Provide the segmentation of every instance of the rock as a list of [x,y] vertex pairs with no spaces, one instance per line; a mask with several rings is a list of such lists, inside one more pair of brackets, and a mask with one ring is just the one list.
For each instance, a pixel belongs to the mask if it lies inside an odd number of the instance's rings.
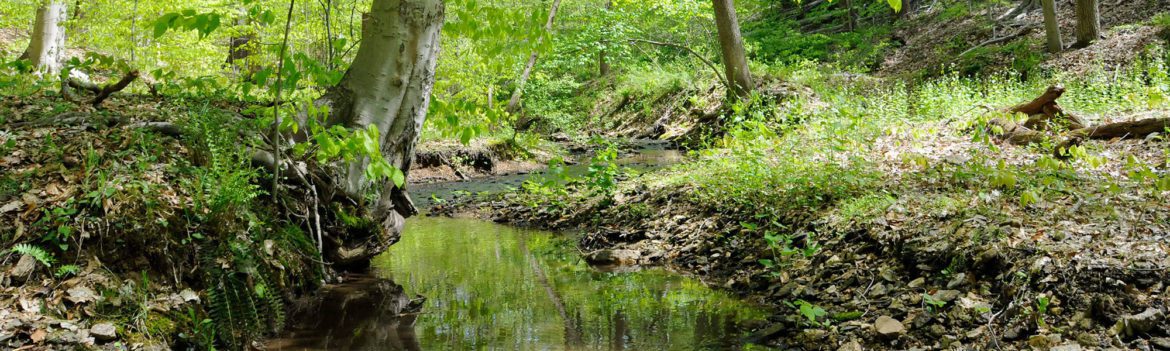
[[986,326],[980,326],[976,328],[967,332],[965,335],[968,339],[976,339],[982,336],[986,331]]
[[953,289],[961,286],[966,283],[966,277],[965,273],[957,273],[946,285],[947,289]]
[[36,268],[36,259],[30,255],[25,254],[21,256],[17,263],[9,270],[9,275],[15,279],[22,281],[33,273]]
[[940,290],[930,296],[939,301],[946,302],[951,302],[955,300],[963,294],[957,290]]
[[1053,346],[1052,340],[1046,336],[1040,335],[1034,335],[1028,339],[1027,344],[1031,347],[1035,349],[1047,350]]
[[113,340],[117,338],[116,328],[112,324],[108,323],[100,323],[92,326],[89,331],[90,335],[94,337],[97,341],[108,341]]
[[856,340],[851,340],[838,348],[838,351],[863,351],[864,349],[859,342],[855,341]]
[[199,296],[195,292],[190,289],[183,289],[179,294],[180,298],[185,302],[194,302],[198,303],[200,300]]
[[1081,351],[1082,347],[1078,344],[1074,343],[1070,343],[1061,345],[1050,348],[1050,351]]
[[75,304],[81,304],[96,301],[97,297],[94,291],[88,287],[80,285],[67,289],[67,300]]
[[1150,308],[1139,314],[1122,316],[1110,330],[1116,335],[1123,335],[1128,337],[1132,337],[1137,335],[1146,333],[1154,329],[1164,319],[1165,315],[1162,310],[1154,308]]
[[1166,350],[1170,351],[1170,338],[1164,337],[1156,337],[1150,339],[1150,344],[1157,350]]
[[891,336],[895,337],[905,333],[907,331],[901,322],[890,317],[884,315],[877,318],[874,325],[877,332],[884,336],[891,337]]
[[611,250],[603,249],[588,254],[585,258],[589,264],[598,265],[630,265],[637,264],[641,256],[640,251],[634,250]]

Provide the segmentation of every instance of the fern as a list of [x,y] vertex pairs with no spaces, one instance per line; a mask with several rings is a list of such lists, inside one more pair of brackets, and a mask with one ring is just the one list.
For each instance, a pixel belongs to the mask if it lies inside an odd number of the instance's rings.
[[278,286],[270,284],[272,273],[265,269],[255,270],[250,274],[224,269],[216,261],[216,257],[228,256],[234,258],[233,262],[238,265],[247,259],[238,256],[248,256],[249,250],[237,244],[234,250],[212,249],[203,252],[202,265],[205,270],[204,278],[207,290],[209,313],[219,340],[230,349],[242,349],[249,340],[257,339],[267,332],[279,332],[283,327],[285,320],[284,302]]
[[60,278],[68,276],[75,275],[80,271],[80,266],[73,264],[66,264],[68,265],[63,265],[58,268],[55,274],[56,277]]
[[13,252],[24,255],[30,255],[47,267],[51,267],[55,260],[54,256],[49,252],[39,247],[29,244],[21,243],[13,246],[11,250]]

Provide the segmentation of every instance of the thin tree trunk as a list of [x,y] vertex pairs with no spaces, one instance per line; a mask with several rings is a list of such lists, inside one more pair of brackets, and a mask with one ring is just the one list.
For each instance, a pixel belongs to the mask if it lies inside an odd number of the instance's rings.
[[[607,60],[607,51],[605,46],[610,44],[609,38],[606,38],[603,33],[603,37],[601,41],[602,47],[598,54],[599,68],[599,76],[604,77],[609,75],[610,70],[610,66]],[[613,1],[611,0],[606,1],[605,9],[607,12],[612,9]]]
[[1058,22],[1056,16],[1057,11],[1056,7],[1055,0],[1042,0],[1043,12],[1046,29],[1047,42],[1049,51],[1053,53],[1057,53],[1063,50],[1063,44]]
[[[506,109],[509,113],[514,113],[518,111],[523,89],[530,76],[538,57],[538,53],[535,49],[531,54],[523,72],[510,99]],[[546,32],[551,32],[555,17],[559,7],[561,0],[554,0],[551,6],[550,12],[546,22],[545,29]],[[543,36],[536,39],[538,47],[542,42]]]
[[36,21],[25,56],[40,73],[52,75],[56,75],[61,71],[65,48],[65,29],[62,22],[67,18],[67,6],[64,1],[56,0],[49,0],[42,3],[37,10]]
[[[372,125],[379,130],[382,157],[406,174],[411,166],[411,157],[425,118],[434,82],[434,75],[440,47],[440,33],[444,16],[443,0],[374,0],[367,20],[363,21],[362,42],[351,65],[341,82],[325,94],[317,103],[331,106],[333,112],[326,124],[362,130]],[[346,237],[326,245],[325,256],[332,262],[344,265],[364,262],[398,241],[405,218],[418,213],[404,190],[388,180],[376,183],[367,178],[364,171],[370,163],[368,157],[342,163],[332,177],[335,189],[353,201],[359,201],[371,190],[378,195],[370,214],[381,226],[373,233],[338,233]]]
[[1077,41],[1074,46],[1078,48],[1083,48],[1088,46],[1101,37],[1100,19],[1099,10],[1099,0],[1076,0],[1077,34]]
[[846,8],[847,22],[847,27],[848,31],[854,31],[858,28],[857,17],[856,13],[853,6],[852,0],[843,0],[843,4]]
[[727,80],[733,88],[734,95],[740,97],[748,96],[754,87],[744,49],[743,42],[734,5],[733,0],[713,0],[715,17],[722,54],[724,67]]

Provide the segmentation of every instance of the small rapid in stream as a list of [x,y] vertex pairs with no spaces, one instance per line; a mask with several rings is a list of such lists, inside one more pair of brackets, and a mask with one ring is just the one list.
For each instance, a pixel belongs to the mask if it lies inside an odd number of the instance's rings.
[[[373,261],[370,275],[347,277],[348,282],[325,289],[324,297],[292,318],[285,336],[269,341],[268,350],[721,350],[744,348],[748,326],[757,325],[765,316],[764,311],[729,294],[709,288],[697,280],[662,268],[630,269],[593,268],[582,259],[572,235],[517,228],[474,219],[419,217],[409,219],[402,240]],[[507,176],[492,179],[413,186],[412,193],[446,199],[458,191],[477,192],[506,190],[517,185],[528,176]],[[632,167],[653,168],[676,162],[683,157],[676,150],[648,149],[619,162]]]

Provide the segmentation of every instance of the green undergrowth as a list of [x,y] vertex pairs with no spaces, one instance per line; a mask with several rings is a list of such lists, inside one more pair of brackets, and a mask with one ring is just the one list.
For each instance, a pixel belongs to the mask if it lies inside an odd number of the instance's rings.
[[[1024,77],[1008,74],[973,79],[958,72],[922,82],[862,80],[842,83],[834,71],[809,63],[769,67],[768,72],[814,89],[816,102],[801,97],[774,105],[755,104],[724,117],[729,126],[727,135],[705,141],[709,147],[691,152],[693,160],[661,171],[638,175],[618,175],[612,191],[560,191],[544,186],[528,186],[515,200],[554,218],[598,215],[594,218],[577,218],[557,223],[611,223],[615,217],[630,224],[661,217],[662,204],[683,200],[704,213],[752,228],[744,233],[794,233],[802,231],[848,231],[851,226],[881,217],[896,202],[926,194],[933,200],[911,211],[974,211],[1007,218],[1017,211],[1032,213],[1074,192],[1083,191],[1108,197],[1129,194],[1155,198],[1170,188],[1170,176],[1164,171],[1165,143],[1152,142],[1153,152],[1119,156],[1111,144],[1090,144],[1076,150],[1071,161],[1061,161],[1050,155],[1053,144],[1019,148],[997,142],[981,129],[988,118],[1001,116],[989,111],[1031,100],[1054,84],[1062,84],[1068,91],[1060,101],[1066,110],[1082,116],[1094,124],[1169,107],[1170,82],[1161,53],[1153,52],[1140,62],[1118,71],[1100,71],[1078,76],[1057,75]],[[636,206],[621,199],[646,200],[645,192],[653,201]],[[605,210],[612,206],[619,209],[610,217]],[[580,205],[594,210],[582,212]]]
[[[163,104],[140,98],[119,99],[110,108],[92,113],[118,120],[167,120],[179,127],[181,135],[172,136],[136,128],[94,125],[80,128],[18,124],[53,117],[74,108],[55,99],[36,95],[5,98],[2,109],[14,112],[13,128],[0,135],[0,144],[7,144],[5,172],[0,173],[0,202],[27,201],[20,211],[1,213],[0,239],[24,248],[16,253],[31,253],[44,263],[36,269],[47,279],[59,281],[76,278],[102,296],[94,307],[104,321],[117,322],[119,334],[134,342],[167,343],[174,347],[242,349],[252,340],[283,328],[287,300],[314,287],[321,280],[315,243],[273,203],[261,171],[251,164],[250,145],[256,145],[254,124],[235,113],[219,109],[213,103],[176,98]],[[188,287],[198,293],[201,304],[169,305],[157,301]],[[78,315],[66,305],[53,312],[64,318]]]

